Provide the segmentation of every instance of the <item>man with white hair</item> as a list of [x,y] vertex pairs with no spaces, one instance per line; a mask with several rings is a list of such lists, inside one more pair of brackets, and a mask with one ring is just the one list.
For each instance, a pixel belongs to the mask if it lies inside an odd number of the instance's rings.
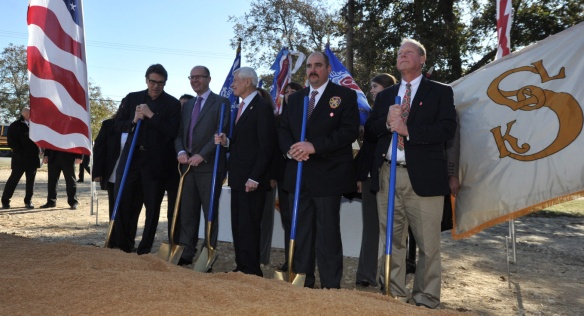
[[264,276],[260,267],[260,225],[267,191],[270,186],[268,171],[270,162],[276,141],[276,131],[273,111],[270,105],[259,96],[256,89],[258,81],[257,73],[251,68],[243,67],[234,72],[234,80],[231,86],[235,95],[242,99],[238,111],[233,129],[233,134],[230,139],[223,133],[215,137],[215,142],[229,148],[230,156],[228,166],[228,183],[231,188],[231,219],[235,253],[236,268],[234,272]]

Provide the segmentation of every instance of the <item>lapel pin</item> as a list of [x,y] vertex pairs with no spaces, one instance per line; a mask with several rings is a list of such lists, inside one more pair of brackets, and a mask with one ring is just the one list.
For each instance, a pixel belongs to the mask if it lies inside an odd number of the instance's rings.
[[334,115],[335,114],[331,112],[330,115],[330,117],[333,117]]

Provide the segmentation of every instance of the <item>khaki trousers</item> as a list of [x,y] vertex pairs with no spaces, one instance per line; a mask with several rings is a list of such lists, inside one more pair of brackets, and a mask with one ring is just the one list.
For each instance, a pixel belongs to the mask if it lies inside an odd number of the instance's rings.
[[[412,296],[415,301],[433,308],[437,307],[440,302],[441,278],[441,263],[440,252],[441,222],[444,200],[444,196],[424,197],[416,195],[412,188],[407,169],[397,165],[396,172],[396,185],[392,245],[390,283],[392,296],[407,296],[405,283],[406,269],[406,240],[408,236],[408,225],[412,228],[413,234],[419,248],[419,254],[412,292]],[[380,167],[380,189],[377,196],[380,230],[380,245],[383,245],[383,252],[379,254],[385,256],[386,230],[389,182],[390,164],[386,162]],[[380,264],[382,269],[386,265]],[[384,275],[383,270],[380,275]]]

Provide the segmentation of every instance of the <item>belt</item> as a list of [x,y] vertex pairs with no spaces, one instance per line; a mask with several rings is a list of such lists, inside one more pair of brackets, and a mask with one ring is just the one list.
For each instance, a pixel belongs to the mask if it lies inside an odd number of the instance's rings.
[[[405,162],[399,162],[399,160],[396,164],[397,167],[407,168],[407,166]],[[387,159],[384,158],[384,162],[388,164],[389,166],[391,163],[391,161]]]

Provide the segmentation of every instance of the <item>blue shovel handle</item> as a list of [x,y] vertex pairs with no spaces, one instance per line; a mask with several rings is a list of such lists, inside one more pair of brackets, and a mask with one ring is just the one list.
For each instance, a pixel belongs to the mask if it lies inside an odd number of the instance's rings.
[[[385,255],[392,255],[392,244],[393,226],[394,216],[395,194],[396,178],[397,154],[397,150],[398,136],[397,132],[393,132],[392,135],[391,147],[392,149],[390,169],[389,185],[388,200],[387,213],[386,232],[386,236]],[[401,99],[398,95],[395,98],[395,104],[401,104]]]
[[138,120],[137,124],[135,128],[133,137],[129,152],[123,173],[116,199],[113,210],[112,215],[111,221],[115,220],[121,199],[128,173],[131,162],[137,141],[138,141],[138,137],[142,120]]
[[[295,190],[294,201],[292,215],[290,236],[290,240],[295,241],[298,208],[300,192],[300,187],[302,175],[302,170],[303,162],[299,161],[297,165],[296,183]],[[304,102],[302,120],[302,125],[301,132],[300,141],[304,141],[306,136],[307,115],[307,111],[309,100],[308,96],[304,96]]]

